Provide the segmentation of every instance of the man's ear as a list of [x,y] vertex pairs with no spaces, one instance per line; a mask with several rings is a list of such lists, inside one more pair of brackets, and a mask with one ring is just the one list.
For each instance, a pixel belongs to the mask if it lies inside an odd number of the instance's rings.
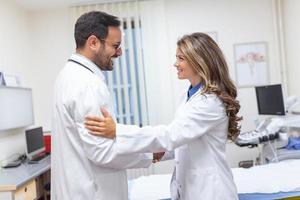
[[96,36],[93,35],[89,36],[86,42],[86,43],[89,49],[90,48],[92,50],[97,50],[101,44],[100,40],[96,37]]

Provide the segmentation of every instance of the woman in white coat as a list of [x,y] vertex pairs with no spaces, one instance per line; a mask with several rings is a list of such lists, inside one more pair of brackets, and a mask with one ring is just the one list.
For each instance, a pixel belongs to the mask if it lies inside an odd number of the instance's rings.
[[103,110],[104,118],[93,116],[87,116],[86,121],[86,126],[90,131],[91,134],[112,138],[116,138],[115,143],[116,150],[121,154],[128,154],[138,152],[162,152],[175,150],[174,153],[176,164],[172,178],[171,189],[171,195],[173,200],[193,200],[197,199],[210,200],[231,200],[238,199],[237,192],[229,166],[226,161],[225,150],[227,138],[233,140],[238,136],[240,128],[238,122],[242,119],[236,115],[241,107],[236,99],[237,94],[235,86],[230,78],[227,65],[223,55],[217,44],[207,35],[203,33],[194,33],[192,34],[183,36],[177,43],[176,60],[175,66],[178,71],[178,79],[188,79],[191,85],[187,92],[183,95],[180,105],[176,113],[175,118],[169,125],[151,126],[140,128],[134,126],[116,125],[107,112]]

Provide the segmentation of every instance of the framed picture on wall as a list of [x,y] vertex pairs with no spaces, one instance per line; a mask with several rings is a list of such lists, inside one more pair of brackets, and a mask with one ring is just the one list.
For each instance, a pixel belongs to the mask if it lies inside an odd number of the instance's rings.
[[236,80],[238,87],[249,87],[261,85],[265,85],[269,83],[269,75],[267,49],[267,42],[255,42],[251,43],[243,43],[234,45],[234,56],[236,71]]

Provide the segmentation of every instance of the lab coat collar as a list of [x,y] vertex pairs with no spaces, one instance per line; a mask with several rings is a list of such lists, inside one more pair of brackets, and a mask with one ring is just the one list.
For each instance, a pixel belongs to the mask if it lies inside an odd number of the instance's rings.
[[84,56],[80,54],[76,53],[75,53],[71,55],[70,59],[74,60],[82,64],[92,71],[95,74],[103,80],[105,81],[105,77],[102,71],[90,60]]
[[188,93],[188,98],[189,98],[195,94],[201,87],[202,89],[203,84],[201,83],[197,84],[197,85],[193,87],[192,84],[189,88]]
[[195,86],[193,88],[192,85],[190,86],[188,91],[187,94],[187,101],[188,101],[197,93],[202,90],[203,86],[203,83],[200,83]]

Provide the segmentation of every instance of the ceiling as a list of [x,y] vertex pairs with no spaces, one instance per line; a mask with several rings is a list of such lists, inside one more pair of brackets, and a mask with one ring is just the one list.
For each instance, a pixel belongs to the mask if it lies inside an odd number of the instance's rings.
[[76,5],[90,4],[103,3],[119,2],[130,1],[138,1],[136,0],[15,0],[18,5],[28,10],[38,10],[43,9],[60,7]]

